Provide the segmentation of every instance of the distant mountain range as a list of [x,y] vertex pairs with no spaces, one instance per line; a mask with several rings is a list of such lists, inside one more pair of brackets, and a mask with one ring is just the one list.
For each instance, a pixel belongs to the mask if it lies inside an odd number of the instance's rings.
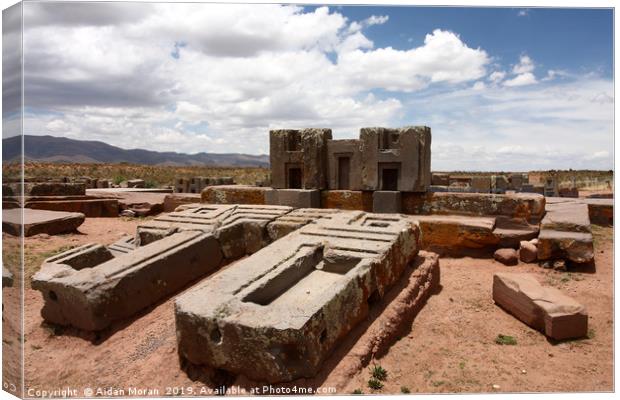
[[[137,164],[183,166],[202,165],[247,167],[269,167],[269,155],[252,155],[232,153],[205,153],[187,154],[172,152],[161,152],[138,149],[125,150],[99,141],[86,141],[50,136],[24,135],[25,160],[45,162],[72,163],[119,163],[124,162]],[[2,153],[3,161],[19,160],[20,155],[20,136],[3,139]]]

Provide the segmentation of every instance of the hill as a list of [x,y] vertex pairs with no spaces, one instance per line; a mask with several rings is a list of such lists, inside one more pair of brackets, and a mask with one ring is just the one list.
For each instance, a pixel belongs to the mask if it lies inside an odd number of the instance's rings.
[[[87,141],[51,136],[24,135],[25,160],[58,163],[128,163],[150,165],[195,166],[204,165],[246,167],[269,167],[269,155],[252,155],[232,153],[206,153],[186,154],[174,152],[160,152],[141,149],[133,149],[127,150],[98,141]],[[4,162],[18,160],[20,155],[20,136],[3,139],[2,155]]]

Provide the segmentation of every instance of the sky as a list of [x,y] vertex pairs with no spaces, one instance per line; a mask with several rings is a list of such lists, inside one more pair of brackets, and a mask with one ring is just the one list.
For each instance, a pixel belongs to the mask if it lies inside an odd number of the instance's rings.
[[83,140],[98,140],[124,148],[142,148],[160,151],[268,154],[268,130],[282,128],[331,127],[335,139],[357,138],[361,127],[425,125],[432,129],[432,170],[456,170],[613,169],[614,98],[613,75],[613,12],[609,9],[409,7],[371,6],[321,6],[152,3],[24,3],[24,134],[63,136]]

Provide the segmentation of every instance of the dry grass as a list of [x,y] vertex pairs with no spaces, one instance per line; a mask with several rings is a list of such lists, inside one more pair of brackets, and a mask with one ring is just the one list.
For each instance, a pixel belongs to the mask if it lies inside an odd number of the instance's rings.
[[[162,166],[130,164],[126,163],[114,164],[78,164],[27,162],[24,166],[24,175],[28,178],[53,178],[58,179],[63,177],[76,178],[84,176],[101,179],[110,179],[116,183],[129,179],[144,179],[148,187],[155,187],[172,185],[175,177],[183,177],[187,178],[196,176],[215,177],[233,177],[236,183],[243,184],[254,184],[267,178],[269,170],[265,168],[219,167],[209,166]],[[3,164],[3,177],[5,181],[10,177],[19,176],[19,164]]]

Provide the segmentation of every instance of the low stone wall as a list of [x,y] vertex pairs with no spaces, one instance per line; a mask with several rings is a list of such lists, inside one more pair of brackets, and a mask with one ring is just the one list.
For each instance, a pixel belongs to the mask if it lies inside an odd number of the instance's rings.
[[544,215],[545,209],[545,199],[542,195],[521,193],[509,194],[485,194],[463,193],[434,193],[428,192],[423,194],[411,193],[402,193],[403,205],[402,210],[404,214],[423,215],[455,215],[496,216],[504,216],[512,218],[523,218],[532,224],[540,221]]

